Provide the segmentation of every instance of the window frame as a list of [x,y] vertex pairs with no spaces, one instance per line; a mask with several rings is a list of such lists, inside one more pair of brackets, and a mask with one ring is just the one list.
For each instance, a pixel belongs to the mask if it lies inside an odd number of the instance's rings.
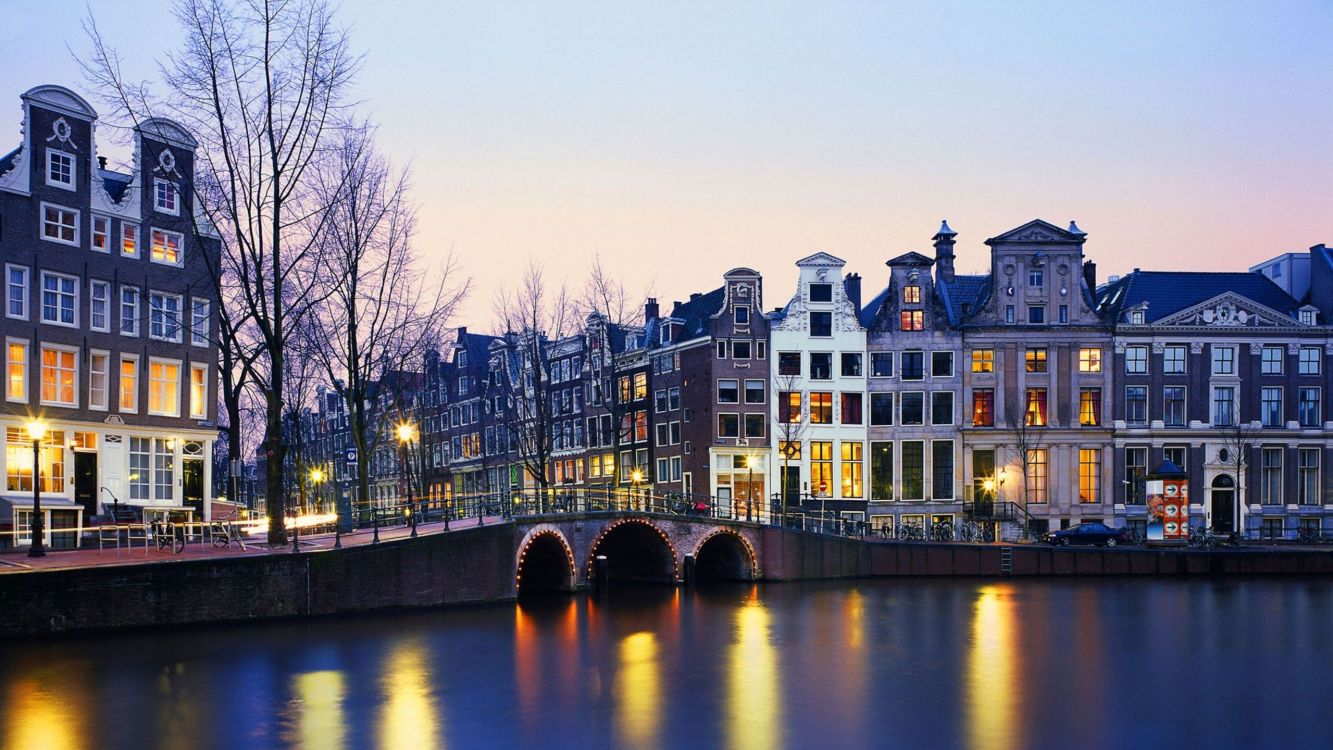
[[[73,192],[77,190],[78,180],[78,159],[75,154],[58,148],[47,146],[46,151],[46,158],[44,171],[45,185],[51,187]],[[62,157],[68,161],[69,181],[52,180],[53,157]]]
[[[39,205],[38,219],[39,223],[38,238],[44,241],[78,248],[81,244],[81,228],[82,210],[46,201],[42,201]],[[73,217],[72,227],[73,231],[73,240],[67,240],[60,237],[52,237],[47,235],[46,230],[48,225],[47,216],[48,209],[70,213]],[[54,225],[63,228],[66,224],[60,223]]]
[[[150,262],[171,267],[183,267],[185,256],[185,237],[183,233],[157,227],[150,227],[150,239],[149,258]],[[157,243],[156,238],[157,234],[162,234],[164,241],[163,247],[166,248],[166,240],[172,237],[176,237],[176,253],[177,259],[173,261],[157,258]]]
[[[81,279],[77,276],[43,269],[40,276],[40,290],[42,297],[39,306],[39,320],[42,324],[68,328],[79,328],[80,316]],[[66,296],[72,298],[71,313],[73,321],[67,322],[57,319],[53,320],[46,317],[45,295],[49,292],[46,288],[46,282],[48,278],[71,283],[72,291],[66,292],[60,288],[53,292],[57,297],[56,312],[58,317],[64,309],[62,303]]]
[[[41,342],[38,350],[40,355],[38,384],[39,388],[38,403],[43,406],[48,406],[78,409],[81,402],[79,392],[81,356],[80,347],[49,342]],[[66,401],[47,399],[45,394],[46,388],[46,372],[45,355],[48,351],[71,356],[72,383],[70,387],[71,400]],[[58,394],[61,385],[57,379],[54,387]],[[58,362],[57,373],[65,370]]]
[[[5,273],[5,317],[9,319],[27,321],[31,315],[31,307],[32,275],[31,270],[28,266],[14,263],[4,263]],[[12,283],[10,279],[12,271],[20,271],[23,277],[21,299],[22,312],[19,316],[12,313],[10,307],[12,300],[10,295]]]

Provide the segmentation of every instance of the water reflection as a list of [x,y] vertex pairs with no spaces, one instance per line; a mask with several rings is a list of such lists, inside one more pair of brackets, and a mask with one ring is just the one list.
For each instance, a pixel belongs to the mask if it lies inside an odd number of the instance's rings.
[[618,666],[615,683],[616,728],[618,738],[623,746],[638,748],[655,748],[659,745],[661,677],[658,656],[658,642],[656,634],[648,631],[640,631],[625,637],[620,641]]
[[965,680],[968,745],[974,749],[1022,746],[1019,681],[1021,651],[1016,636],[1016,615],[1012,587],[1009,583],[980,587],[974,606]]
[[778,653],[772,642],[770,613],[755,592],[737,610],[735,617],[735,643],[731,646],[727,674],[728,695],[726,728],[729,747],[756,750],[781,746],[781,732],[777,712],[782,700],[779,684],[779,664]]
[[432,675],[428,660],[428,653],[418,638],[412,638],[400,642],[393,648],[385,665],[381,685],[383,700],[380,719],[380,746],[384,748],[410,750],[443,747],[438,725],[438,709],[432,689]]
[[344,722],[343,705],[345,694],[345,679],[342,672],[335,670],[322,670],[294,675],[292,682],[292,692],[299,701],[296,743],[298,747],[311,749],[340,748],[346,745],[346,727]]
[[89,709],[88,696],[77,690],[74,694],[56,694],[47,688],[59,681],[49,668],[40,668],[30,677],[18,677],[11,680],[3,706],[5,748],[49,748],[53,750],[73,750],[89,746],[87,729],[83,712]]

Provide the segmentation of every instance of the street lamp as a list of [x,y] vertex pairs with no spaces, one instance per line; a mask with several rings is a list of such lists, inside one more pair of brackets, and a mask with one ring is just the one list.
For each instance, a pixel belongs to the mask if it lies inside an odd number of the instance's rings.
[[322,503],[319,492],[319,485],[324,481],[325,477],[324,471],[320,467],[316,467],[310,470],[310,481],[315,498],[315,512],[318,513],[322,511]]
[[746,456],[745,463],[748,469],[749,474],[747,488],[747,499],[746,518],[747,522],[752,522],[753,518],[752,510],[754,491],[753,481],[754,467],[756,462],[756,458],[752,453]]
[[410,473],[410,464],[407,459],[407,455],[411,442],[417,439],[418,433],[416,425],[410,422],[402,422],[397,425],[395,432],[400,445],[400,464],[402,468],[403,480],[406,486],[408,513],[411,530],[411,537],[417,537],[417,514],[413,512],[413,494]]
[[32,522],[30,523],[32,538],[28,553],[29,557],[40,557],[45,556],[44,540],[44,522],[40,499],[40,445],[47,432],[47,425],[39,419],[31,419],[27,425],[27,431],[32,441],[33,453],[33,467],[32,476],[34,497]]
[[639,468],[635,468],[631,473],[632,487],[631,486],[632,505],[637,503],[638,484],[643,480],[643,473]]

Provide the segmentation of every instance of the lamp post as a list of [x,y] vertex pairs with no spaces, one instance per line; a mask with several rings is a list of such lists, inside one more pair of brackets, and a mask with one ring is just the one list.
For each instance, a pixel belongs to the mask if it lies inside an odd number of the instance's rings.
[[631,506],[636,507],[637,502],[638,486],[643,478],[643,473],[639,468],[635,468],[631,473]]
[[754,493],[753,479],[754,469],[756,458],[753,454],[748,454],[745,461],[748,470],[747,499],[746,518],[747,522],[752,522],[753,518],[752,509]]
[[413,512],[413,495],[409,464],[407,455],[410,448],[410,443],[416,439],[418,434],[415,424],[410,422],[403,422],[396,426],[396,435],[400,445],[400,466],[403,472],[403,480],[406,487],[408,514],[411,531],[411,537],[417,537],[417,514]]
[[32,442],[33,452],[33,469],[32,473],[33,489],[33,515],[31,525],[32,541],[29,548],[28,557],[40,557],[45,556],[44,539],[44,522],[40,499],[40,445],[46,434],[47,430],[46,424],[39,419],[33,419],[28,422],[27,429]]

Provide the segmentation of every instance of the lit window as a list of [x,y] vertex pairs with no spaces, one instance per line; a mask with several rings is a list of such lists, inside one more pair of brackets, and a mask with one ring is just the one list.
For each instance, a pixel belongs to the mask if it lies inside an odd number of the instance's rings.
[[121,354],[119,378],[119,410],[125,412],[136,412],[138,401],[139,360],[137,355],[131,355]]
[[101,252],[109,252],[110,246],[110,219],[103,216],[94,215],[92,218],[92,249]]
[[1079,498],[1081,503],[1099,503],[1099,491],[1101,476],[1101,451],[1097,449],[1079,449]]
[[971,353],[971,357],[972,365],[971,370],[975,373],[989,373],[993,372],[994,360],[994,349],[974,349]]
[[194,419],[207,419],[208,386],[207,377],[208,369],[206,364],[192,364],[191,369],[190,412],[190,417]]
[[126,223],[122,223],[121,242],[121,252],[123,256],[130,257],[138,257],[138,249],[137,245],[138,229],[136,225]]
[[1088,348],[1086,347],[1079,350],[1079,371],[1091,373],[1101,372],[1102,349],[1098,348]]
[[157,229],[153,229],[151,233],[151,260],[155,262],[180,266],[182,262],[182,252],[181,252],[183,237],[180,233]]
[[920,310],[913,310],[911,311],[902,311],[900,314],[900,326],[902,331],[920,331],[924,330],[924,312]]
[[1080,426],[1098,426],[1101,422],[1101,388],[1085,388],[1080,390]]
[[77,384],[77,352],[71,349],[43,347],[41,353],[41,403],[62,406],[77,406],[76,392]]
[[1031,373],[1042,373],[1047,372],[1048,358],[1048,353],[1046,348],[1034,348],[1032,349],[1027,349],[1025,355],[1025,362],[1026,372]]
[[99,410],[107,410],[109,368],[109,353],[102,351],[94,351],[90,353],[89,376],[89,408]]
[[10,339],[6,343],[6,400],[26,403],[28,399],[27,391],[28,373],[28,341]]
[[174,417],[179,416],[179,408],[180,368],[179,364],[150,358],[149,373],[150,378],[149,405],[149,414]]
[[1048,425],[1047,414],[1047,390],[1043,388],[1028,388],[1027,393],[1027,402],[1025,418],[1026,426],[1044,426]]
[[921,288],[917,285],[908,285],[904,287],[903,300],[904,304],[921,304]]

